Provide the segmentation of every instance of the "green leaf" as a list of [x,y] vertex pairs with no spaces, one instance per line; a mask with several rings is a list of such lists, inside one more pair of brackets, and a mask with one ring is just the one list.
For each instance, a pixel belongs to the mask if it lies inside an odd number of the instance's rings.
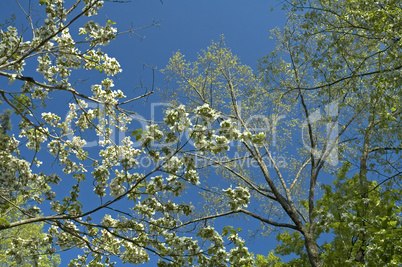
[[227,236],[229,233],[229,231],[233,230],[232,227],[233,226],[227,226],[223,228],[222,234],[223,236]]
[[0,220],[0,229],[4,229],[8,227],[10,224],[10,222],[5,218],[1,217]]

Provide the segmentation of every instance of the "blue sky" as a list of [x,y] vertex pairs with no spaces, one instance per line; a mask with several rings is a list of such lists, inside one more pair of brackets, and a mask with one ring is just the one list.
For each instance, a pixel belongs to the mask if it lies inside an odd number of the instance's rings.
[[[285,22],[285,15],[279,7],[270,13],[270,8],[277,2],[252,0],[248,1],[229,1],[215,0],[199,1],[185,0],[163,1],[163,5],[159,0],[139,0],[124,4],[105,3],[105,7],[97,19],[110,19],[116,22],[120,32],[129,28],[132,23],[134,28],[153,23],[153,19],[160,21],[160,27],[155,27],[139,31],[138,34],[145,37],[141,40],[134,36],[130,37],[129,35],[121,36],[107,48],[113,55],[117,57],[123,68],[122,79],[123,84],[129,84],[125,77],[130,75],[132,82],[138,81],[138,75],[145,74],[150,71],[141,69],[143,63],[161,68],[165,67],[169,59],[175,51],[180,50],[189,60],[194,60],[201,49],[205,49],[213,40],[218,40],[221,34],[225,36],[226,44],[231,48],[233,53],[238,55],[244,64],[248,65],[255,69],[257,60],[273,49],[275,41],[269,39],[269,30],[277,26],[283,26]],[[164,87],[162,73],[157,73],[157,87]]]
[[[237,0],[233,1],[212,0],[200,1],[185,0],[163,1],[163,5],[157,0],[139,0],[124,4],[106,3],[104,9],[98,18],[106,17],[116,21],[120,31],[124,30],[132,23],[136,27],[152,23],[153,19],[160,20],[160,28],[156,28],[140,31],[139,34],[147,37],[141,41],[137,38],[116,40],[123,54],[129,53],[129,58],[124,59],[117,56],[123,66],[131,64],[146,63],[152,65],[165,66],[173,51],[179,50],[189,57],[194,57],[200,49],[204,49],[210,44],[211,40],[217,40],[221,34],[225,35],[227,43],[232,49],[234,53],[239,55],[245,64],[255,67],[257,60],[273,49],[274,41],[269,39],[269,30],[277,26],[283,26],[286,17],[279,7],[274,12],[270,12],[270,7],[277,2],[256,0],[242,1]],[[115,43],[110,47],[116,47]]]
[[[220,35],[224,35],[227,46],[231,48],[233,53],[239,56],[242,63],[256,69],[258,59],[270,52],[275,47],[275,41],[270,39],[269,31],[275,27],[282,27],[286,21],[285,13],[280,9],[279,2],[262,0],[205,0],[201,1],[191,0],[163,0],[163,4],[158,0],[133,0],[127,3],[115,3],[107,2],[102,10],[95,20],[101,23],[109,19],[116,22],[117,28],[121,31],[128,30],[132,24],[134,28],[150,24],[154,21],[159,21],[159,27],[152,27],[138,31],[138,35],[145,37],[141,39],[134,35],[126,34],[119,37],[104,49],[110,55],[117,58],[123,69],[115,81],[115,88],[120,89],[130,96],[143,92],[136,88],[141,82],[145,86],[152,88],[152,71],[148,68],[144,68],[144,64],[155,67],[159,70],[165,67],[174,51],[180,50],[190,60],[195,60],[198,52],[202,49],[206,49],[212,40],[218,40]],[[0,1],[1,22],[13,13],[17,15],[16,27],[20,30],[26,21],[21,14],[15,1]],[[275,243],[273,236],[265,239],[257,239],[249,244],[250,250],[266,255]],[[145,102],[137,103],[131,107],[150,120],[151,104],[161,102],[157,92]],[[155,75],[155,87],[162,89],[165,85],[163,74],[156,70]],[[27,9],[29,1],[39,9],[38,0],[20,0],[21,5]],[[88,74],[78,71],[78,76],[83,75],[80,79],[86,79]],[[4,87],[9,83],[3,77],[0,85]],[[59,103],[54,103],[53,108],[57,108]],[[271,7],[275,7],[274,12],[270,11]],[[82,83],[81,87],[90,86]],[[80,20],[76,26],[80,26]]]

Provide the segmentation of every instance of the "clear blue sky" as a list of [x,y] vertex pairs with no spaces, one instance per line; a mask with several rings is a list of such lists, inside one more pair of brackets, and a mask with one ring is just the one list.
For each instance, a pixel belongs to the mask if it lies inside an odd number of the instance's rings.
[[[231,48],[233,53],[238,55],[243,63],[255,69],[257,65],[257,60],[271,51],[275,46],[274,40],[269,40],[269,30],[277,26],[281,27],[285,24],[286,18],[284,13],[278,5],[273,12],[269,12],[271,7],[275,7],[280,2],[264,0],[197,0],[163,0],[163,4],[158,0],[133,0],[128,3],[116,3],[106,2],[104,8],[95,20],[103,23],[108,19],[115,21],[120,32],[129,29],[131,24],[135,28],[150,24],[155,20],[160,20],[159,26],[141,30],[137,33],[146,38],[140,39],[136,36],[124,35],[120,36],[105,49],[111,55],[118,59],[124,71],[116,77],[119,79],[115,81],[115,88],[123,90],[127,95],[132,96],[142,91],[134,91],[140,81],[151,89],[152,81],[152,73],[148,68],[143,68],[143,63],[161,69],[165,67],[173,52],[179,50],[190,60],[194,60],[201,49],[205,49],[212,40],[218,40],[220,35],[224,34],[227,45]],[[16,27],[20,30],[26,22],[14,0],[0,1],[0,21],[4,20],[14,13],[17,15]],[[274,244],[274,237],[263,239],[258,239],[250,243],[250,250],[258,253],[267,254]],[[150,103],[160,101],[156,92],[145,104],[136,103],[133,107],[150,120]],[[155,86],[162,89],[165,84],[163,74],[156,72]],[[20,0],[21,6],[28,8],[29,2],[39,10],[39,0]],[[9,82],[3,77],[0,85],[5,88]],[[67,263],[62,253],[63,266]],[[84,73],[81,79],[85,79],[88,74]]]

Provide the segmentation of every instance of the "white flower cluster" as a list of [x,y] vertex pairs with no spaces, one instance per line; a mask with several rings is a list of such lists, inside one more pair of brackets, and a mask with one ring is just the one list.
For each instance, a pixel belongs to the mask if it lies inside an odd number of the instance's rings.
[[164,169],[169,173],[173,173],[171,174],[177,173],[180,168],[181,168],[183,164],[182,160],[175,156],[171,156],[170,159],[167,160],[165,166],[164,164]]
[[90,43],[92,47],[94,47],[98,45],[102,45],[104,46],[109,44],[110,40],[115,39],[117,31],[117,29],[111,26],[113,22],[109,21],[108,21],[105,27],[100,26],[100,24],[93,21],[88,21],[90,22],[85,23],[84,27],[80,28],[79,31],[79,35],[87,35],[89,36],[85,39],[91,41]]
[[120,98],[125,98],[125,96],[121,90],[120,90],[115,91],[110,89],[115,86],[114,85],[113,80],[107,78],[102,81],[101,85],[94,85],[92,86],[92,90],[94,94],[94,98],[100,100],[100,102],[105,103],[109,105],[113,105],[117,104],[117,99]]
[[186,180],[187,180],[194,185],[199,185],[200,183],[199,178],[199,174],[193,169],[189,169],[185,174],[185,176]]
[[[11,150],[17,152],[17,148],[19,143],[14,137],[6,139],[6,143],[1,144],[2,148],[0,151],[0,171],[0,193],[7,192],[11,192],[19,190],[30,183],[35,182],[35,175],[32,174],[30,167],[30,163],[11,154]],[[15,178],[18,177],[18,179]]]
[[[208,252],[213,255],[211,260],[215,262],[216,262],[217,266],[227,266],[228,257],[228,253],[226,251],[224,247],[224,241],[222,237],[213,227],[209,226],[202,228],[198,234],[200,236],[207,241],[211,242],[211,244],[208,248]],[[209,263],[207,258],[200,258],[201,262],[200,263],[201,265]]]
[[87,51],[86,52],[83,57],[85,64],[83,64],[83,68],[90,70],[93,69],[97,69],[100,73],[104,73],[109,76],[115,75],[122,71],[122,70],[118,61],[114,58],[110,57],[105,53],[100,50],[100,48],[97,50],[92,49]]
[[42,115],[42,119],[45,120],[46,123],[53,127],[57,127],[56,126],[61,119],[60,117],[53,113],[49,112],[45,113],[45,112],[40,115]]
[[239,209],[243,207],[247,207],[249,202],[250,197],[250,193],[248,189],[249,188],[238,186],[234,189],[230,188],[223,190],[228,197],[229,199],[229,203],[231,210],[235,210]]
[[102,220],[102,225],[106,227],[115,227],[117,223],[117,221],[112,218],[111,215],[107,214],[106,214]]
[[144,248],[134,245],[132,242],[126,241],[121,244],[125,251],[125,253],[120,257],[123,262],[123,263],[140,264],[149,261],[149,257]]
[[231,233],[227,238],[237,246],[230,250],[229,261],[232,267],[233,266],[253,266],[254,264],[254,260],[249,251],[248,252],[248,248],[244,246],[245,244],[244,240],[236,233]]
[[220,112],[217,111],[209,106],[210,105],[206,103],[201,106],[197,107],[195,110],[195,114],[199,116],[202,119],[203,125],[208,126],[218,118],[220,117]]
[[24,69],[25,61],[18,61],[20,54],[30,49],[31,42],[23,42],[21,35],[20,37],[17,30],[15,27],[9,26],[6,31],[0,30],[0,67],[4,70],[9,71],[13,73],[9,78],[10,84],[13,83],[16,77],[21,74]]
[[83,11],[88,9],[88,7],[92,7],[84,14],[89,17],[92,16],[93,16],[98,14],[98,10],[102,8],[103,6],[104,1],[102,0],[85,0],[82,2],[84,2],[86,6],[82,8]]
[[157,125],[155,124],[151,124],[153,125],[148,125],[146,126],[146,130],[142,132],[141,141],[142,141],[142,145],[144,148],[147,147],[152,146],[150,145],[154,142],[156,142],[161,140],[163,136],[163,132],[159,130]]
[[212,108],[207,104],[205,104],[192,111],[197,117],[190,119],[185,107],[184,105],[168,110],[164,119],[165,122],[169,127],[172,132],[166,134],[168,143],[175,141],[176,134],[180,134],[187,130],[192,139],[197,150],[204,154],[208,152],[215,154],[226,151],[230,149],[230,143],[233,141],[249,142],[259,146],[263,145],[266,139],[266,135],[262,132],[258,133],[252,133],[248,131],[242,132],[237,125],[237,124],[230,119],[226,119],[220,122],[220,127],[215,128],[213,125],[221,115],[219,112]]
[[184,105],[181,105],[176,108],[170,109],[167,111],[165,116],[164,121],[169,127],[171,131],[178,133],[182,133],[183,132],[189,127],[192,125],[190,120],[188,117],[189,114],[186,112],[185,107]]
[[45,134],[49,132],[47,128],[22,128],[20,132],[19,138],[20,137],[26,137],[28,141],[26,144],[26,147],[35,151],[39,151],[40,147],[40,144],[46,141],[48,136]]

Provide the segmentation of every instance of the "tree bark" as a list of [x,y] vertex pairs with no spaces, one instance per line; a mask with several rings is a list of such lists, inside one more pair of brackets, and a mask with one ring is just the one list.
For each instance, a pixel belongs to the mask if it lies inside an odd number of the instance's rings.
[[316,267],[321,267],[322,265],[319,257],[318,250],[318,246],[314,238],[313,234],[308,233],[304,234],[305,244],[305,245],[311,266]]

